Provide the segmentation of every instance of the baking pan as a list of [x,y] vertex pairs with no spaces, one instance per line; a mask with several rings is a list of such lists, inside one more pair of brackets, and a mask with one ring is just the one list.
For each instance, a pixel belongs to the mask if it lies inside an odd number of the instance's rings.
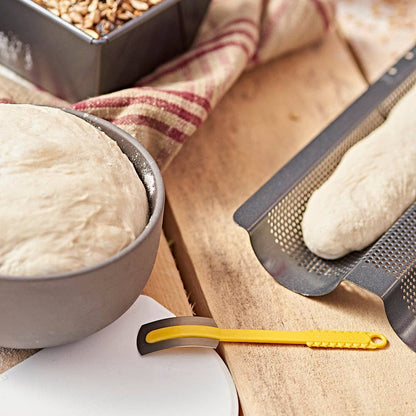
[[337,260],[325,260],[316,256],[308,250],[303,241],[301,223],[306,204],[313,192],[323,184],[333,171],[346,151],[353,145],[383,123],[391,109],[398,101],[416,82],[416,48],[413,48],[309,144],[266,183],[235,212],[234,220],[248,231],[253,249],[260,262],[276,281],[293,291],[308,296],[324,295],[335,289],[341,281],[348,280],[380,296],[384,302],[387,316],[394,330],[409,347],[416,351],[416,203],[409,207],[391,228],[373,244],[361,251],[351,253]]
[[30,0],[0,0],[0,63],[42,88],[61,98],[73,102],[130,86],[141,77],[150,72],[164,62],[185,51],[191,44],[211,0],[165,0],[151,8],[142,15],[127,22],[122,26],[99,39],[94,39],[81,30]]

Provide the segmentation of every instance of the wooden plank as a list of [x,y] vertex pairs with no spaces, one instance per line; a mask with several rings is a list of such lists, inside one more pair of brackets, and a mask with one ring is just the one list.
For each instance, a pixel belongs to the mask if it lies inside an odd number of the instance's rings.
[[199,130],[183,148],[164,175],[169,203],[165,230],[175,241],[175,255],[187,290],[198,314],[210,314],[221,327],[298,330],[313,329],[370,330],[384,333],[390,341],[389,347],[383,351],[313,350],[300,346],[279,346],[223,344],[222,352],[233,376],[239,395],[244,415],[303,414],[408,414],[416,412],[416,386],[413,382],[416,354],[401,342],[391,328],[385,315],[382,301],[376,296],[349,284],[344,284],[327,296],[317,299],[302,297],[280,286],[259,264],[251,248],[247,234],[232,221],[233,212],[273,174],[367,87],[346,45],[333,32],[323,43],[247,72],[226,96]]
[[188,316],[193,314],[192,309],[190,305],[180,276],[170,250],[165,236],[162,234],[158,253],[153,271],[144,289],[143,294],[150,296],[164,306],[174,314],[178,316]]
[[[165,237],[162,234],[159,249],[154,268],[143,293],[153,298],[176,315],[192,315],[192,309],[189,303],[173,258]],[[0,374],[32,355],[38,350],[28,350],[4,348],[0,347]]]
[[358,0],[339,0],[337,4],[337,19],[340,30],[348,41],[367,79],[372,83],[376,80],[407,51],[416,45],[416,1],[400,0],[393,1],[379,0],[366,1]]

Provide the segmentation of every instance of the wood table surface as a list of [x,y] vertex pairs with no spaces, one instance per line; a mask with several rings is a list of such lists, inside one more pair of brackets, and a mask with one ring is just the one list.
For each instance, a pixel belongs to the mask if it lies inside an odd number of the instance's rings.
[[[318,298],[306,298],[291,292],[278,284],[259,263],[252,251],[247,233],[233,221],[233,214],[240,205],[354,100],[390,65],[416,41],[415,31],[401,29],[414,27],[403,12],[394,14],[396,21],[389,32],[393,39],[383,48],[371,29],[372,22],[391,24],[394,11],[383,6],[389,2],[377,1],[384,7],[368,10],[364,24],[355,0],[342,0],[340,4],[336,27],[319,43],[245,72],[163,174],[167,193],[167,204],[162,238],[156,264],[144,292],[178,315],[196,314],[213,317],[220,327],[297,330],[314,329],[365,330],[380,332],[387,336],[389,344],[385,350],[373,351],[311,349],[301,346],[222,344],[219,351],[229,368],[237,388],[242,415],[301,415],[305,414],[366,415],[416,414],[416,385],[414,381],[416,354],[401,342],[388,323],[381,299],[351,284],[343,283],[331,294]],[[0,348],[0,374],[34,352]],[[368,22],[370,29],[363,28]]]
[[[233,213],[254,192],[367,88],[369,84],[409,47],[409,42],[396,42],[394,56],[376,45],[369,64],[362,57],[375,41],[373,32],[369,31],[367,41],[361,37],[359,42],[354,42],[354,31],[343,30],[352,17],[346,13],[340,15],[337,27],[319,44],[274,61],[245,73],[183,149],[164,174],[168,199],[165,229],[174,246],[174,254],[186,289],[197,314],[212,316],[220,327],[297,330],[314,329],[366,330],[384,333],[390,342],[388,348],[379,351],[313,350],[299,346],[247,345],[222,344],[221,352],[231,372],[238,391],[242,412],[246,415],[302,415],[306,414],[367,415],[416,414],[416,385],[413,381],[416,368],[416,354],[399,339],[388,323],[381,299],[351,284],[343,284],[329,295],[319,298],[307,298],[291,292],[277,283],[258,262],[250,245],[248,234],[233,221]],[[377,19],[391,19],[389,12],[384,15],[379,12]]]

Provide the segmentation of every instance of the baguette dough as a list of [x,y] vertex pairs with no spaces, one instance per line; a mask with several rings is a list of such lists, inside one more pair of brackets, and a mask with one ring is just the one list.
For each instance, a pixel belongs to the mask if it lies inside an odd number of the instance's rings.
[[378,128],[347,151],[336,169],[326,182],[312,194],[305,211],[302,223],[302,230],[305,244],[316,255],[326,259],[335,259],[343,256],[350,252],[363,249],[387,231],[416,198],[416,86],[404,96],[392,110],[387,120]]
[[131,243],[143,230],[148,220],[148,202],[145,189],[133,166],[114,141],[85,121],[56,108],[0,103],[0,274],[28,276],[43,275],[72,271],[99,263],[117,253]]

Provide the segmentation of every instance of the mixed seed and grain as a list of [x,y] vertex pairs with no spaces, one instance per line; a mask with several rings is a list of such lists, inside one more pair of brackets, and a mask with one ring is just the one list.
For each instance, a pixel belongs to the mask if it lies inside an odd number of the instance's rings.
[[57,16],[74,25],[95,39],[97,39],[105,35],[124,24],[124,23],[141,15],[155,5],[162,2],[164,0],[32,0],[36,3],[47,9]]

